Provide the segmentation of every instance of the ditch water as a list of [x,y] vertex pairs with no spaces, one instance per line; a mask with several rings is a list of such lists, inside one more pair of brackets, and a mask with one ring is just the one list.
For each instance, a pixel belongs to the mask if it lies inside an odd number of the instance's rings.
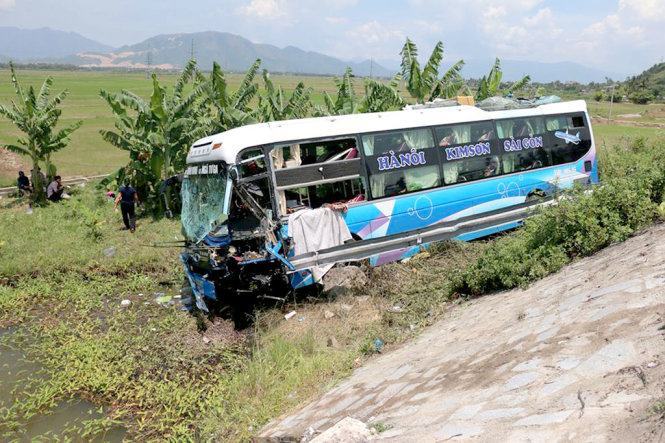
[[[0,440],[18,441],[81,440],[87,421],[104,418],[105,414],[100,408],[89,402],[78,399],[63,400],[48,411],[40,413],[28,418],[18,417],[16,426],[10,430],[4,429],[7,424],[0,423]],[[28,358],[22,349],[26,349],[30,339],[12,329],[0,330],[0,419],[17,400],[24,399],[27,393],[47,377],[42,367],[36,362]],[[121,427],[114,427],[104,433],[92,438],[85,437],[87,441],[121,442],[127,432]]]

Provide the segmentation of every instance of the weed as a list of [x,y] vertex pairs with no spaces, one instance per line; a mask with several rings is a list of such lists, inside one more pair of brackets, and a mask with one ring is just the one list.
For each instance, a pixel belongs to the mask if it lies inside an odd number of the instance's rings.
[[379,434],[384,432],[392,428],[391,424],[387,424],[382,422],[375,422],[369,425],[369,427]]

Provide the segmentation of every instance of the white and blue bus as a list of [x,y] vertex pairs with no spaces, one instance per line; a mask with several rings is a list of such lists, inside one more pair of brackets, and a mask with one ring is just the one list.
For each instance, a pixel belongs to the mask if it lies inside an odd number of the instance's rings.
[[[199,307],[206,310],[206,302],[234,296],[299,288],[315,283],[312,268],[337,263],[368,259],[373,266],[412,256],[430,243],[447,239],[471,240],[516,227],[535,207],[553,202],[558,191],[578,184],[590,185],[598,182],[596,153],[591,124],[584,101],[571,101],[510,110],[486,111],[473,106],[440,107],[262,123],[237,128],[196,141],[189,153],[182,188],[182,224],[188,243],[181,257]],[[339,213],[352,238],[334,247],[297,254],[287,226],[289,218],[295,212],[329,206],[344,209]]]

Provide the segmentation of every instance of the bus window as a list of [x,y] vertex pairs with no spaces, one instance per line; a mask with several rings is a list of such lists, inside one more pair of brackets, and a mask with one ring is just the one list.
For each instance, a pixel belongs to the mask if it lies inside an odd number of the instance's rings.
[[280,146],[273,149],[272,154],[273,163],[276,169],[291,168],[321,163],[326,163],[344,160],[354,159],[358,157],[358,151],[355,138],[345,138],[345,139],[321,141]]
[[246,178],[267,172],[265,158],[262,148],[259,147],[246,150],[240,154],[238,164],[238,169],[242,178]]
[[451,126],[439,127],[434,130],[440,147],[450,146],[480,141],[490,141],[495,138],[494,133],[494,128],[491,122],[481,122],[477,123],[465,124]]
[[581,113],[580,115],[571,116],[561,115],[545,117],[545,124],[548,137],[548,142],[546,148],[551,156],[554,165],[573,162],[579,159],[590,149],[591,145],[590,133],[586,126],[584,117]]
[[499,156],[492,153],[492,142],[495,138],[494,125],[490,122],[480,122],[440,127],[435,129],[435,134],[444,159],[443,174],[445,184],[452,184],[466,182],[499,175],[501,171]]
[[505,174],[540,168],[551,165],[551,159],[547,147],[548,138],[544,121],[541,117],[533,117],[502,120],[496,122],[499,145],[502,152],[501,164],[504,175]]
[[360,202],[365,200],[364,186],[361,178],[337,182],[321,184],[314,186],[294,188],[283,191],[284,198],[283,207],[280,208],[282,214],[288,214],[304,208],[317,208],[329,204],[350,204]]
[[373,199],[381,198],[433,188],[441,185],[441,180],[437,153],[431,131],[427,129],[415,129],[368,135],[362,137],[363,150],[366,157],[366,164],[369,175],[369,185]]

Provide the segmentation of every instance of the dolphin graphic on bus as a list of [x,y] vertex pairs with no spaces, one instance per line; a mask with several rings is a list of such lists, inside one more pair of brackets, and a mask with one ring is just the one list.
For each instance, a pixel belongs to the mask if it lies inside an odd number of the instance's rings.
[[578,145],[581,141],[580,136],[580,132],[574,135],[569,133],[567,129],[565,132],[560,131],[556,131],[554,135],[558,138],[563,139],[566,143],[567,144],[572,143],[576,145]]

